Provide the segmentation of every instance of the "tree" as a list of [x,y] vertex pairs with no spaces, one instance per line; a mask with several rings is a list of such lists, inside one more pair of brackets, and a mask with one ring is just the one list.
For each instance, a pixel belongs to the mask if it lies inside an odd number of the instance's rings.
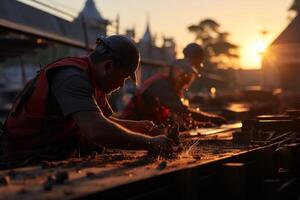
[[190,32],[195,34],[195,42],[199,41],[203,45],[206,55],[207,53],[206,60],[206,65],[212,70],[219,67],[220,68],[236,67],[239,63],[237,61],[239,57],[238,50],[238,46],[234,44],[228,41],[229,32],[222,32],[220,29],[220,24],[215,21],[211,19],[204,19],[197,24],[189,26],[188,29]]
[[294,11],[296,11],[298,14],[300,10],[300,0],[294,0],[293,4],[292,5],[289,10]]

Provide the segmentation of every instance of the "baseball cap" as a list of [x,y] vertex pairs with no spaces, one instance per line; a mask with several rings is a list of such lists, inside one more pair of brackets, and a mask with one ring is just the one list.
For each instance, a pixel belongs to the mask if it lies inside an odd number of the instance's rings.
[[96,51],[102,51],[102,47],[105,46],[112,54],[115,59],[120,63],[122,67],[126,68],[126,70],[128,70],[130,74],[130,78],[136,83],[137,81],[135,72],[140,62],[140,54],[139,50],[135,44],[134,41],[125,36],[119,35],[113,35],[111,36],[100,36],[97,40],[97,44]]
[[202,47],[198,44],[193,42],[194,43],[190,43],[183,49],[183,53],[187,59],[194,63],[198,63],[196,64],[200,66],[193,66],[197,68],[197,69],[203,67],[203,65],[202,63],[204,59],[204,51]]

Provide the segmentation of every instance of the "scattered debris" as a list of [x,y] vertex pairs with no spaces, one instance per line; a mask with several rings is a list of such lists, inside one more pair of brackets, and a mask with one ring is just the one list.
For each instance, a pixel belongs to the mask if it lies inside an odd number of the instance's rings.
[[169,127],[167,131],[167,137],[173,140],[174,143],[177,147],[180,143],[179,138],[179,125],[176,123],[174,123],[170,126]]
[[28,190],[24,188],[23,188],[17,193],[20,194],[27,194],[28,192]]
[[0,186],[5,186],[9,184],[10,184],[10,177],[8,176],[4,176],[0,177]]
[[77,168],[76,171],[76,173],[81,174],[82,173],[82,169],[81,168]]
[[44,160],[42,162],[41,160],[41,165],[42,169],[52,168],[56,166],[52,163],[48,161]]
[[69,175],[68,172],[57,172],[55,176],[56,177],[55,182],[57,184],[63,184],[69,179]]
[[130,172],[129,172],[124,173],[130,177],[133,177],[134,174]]
[[98,157],[98,152],[97,151],[93,151],[91,154],[91,158],[93,159],[97,159]]
[[87,172],[86,175],[86,177],[91,179],[96,177],[96,174],[92,172]]
[[74,191],[68,190],[64,190],[63,193],[64,191],[64,195],[69,196],[74,194]]
[[220,149],[215,149],[211,152],[214,154],[219,154],[221,152]]
[[160,162],[157,168],[158,169],[160,169],[161,170],[166,168],[167,166],[167,162],[165,161],[161,161],[163,162]]
[[197,160],[195,159],[188,161],[187,164],[193,164],[197,162]]
[[8,172],[8,176],[13,179],[16,178],[17,175],[15,171],[13,170],[12,170]]
[[194,154],[193,157],[194,159],[199,160],[201,159],[201,155],[197,154]]
[[55,182],[55,178],[52,176],[50,176],[46,179],[48,180],[44,183],[43,187],[45,191],[51,191],[53,187]]

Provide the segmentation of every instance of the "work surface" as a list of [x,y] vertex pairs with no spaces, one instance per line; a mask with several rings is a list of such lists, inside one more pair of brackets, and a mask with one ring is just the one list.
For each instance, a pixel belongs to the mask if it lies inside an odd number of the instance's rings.
[[128,151],[110,150],[102,154],[95,153],[87,157],[73,159],[57,162],[43,162],[40,166],[35,166],[10,170],[0,171],[1,180],[0,193],[0,199],[72,199],[84,196],[90,194],[107,190],[118,186],[123,185],[168,173],[208,163],[245,152],[250,151],[253,147],[238,145],[234,145],[231,140],[231,129],[219,131],[222,133],[214,133],[197,135],[197,131],[182,134],[181,139],[183,146],[183,151],[172,158],[156,157],[149,156],[146,151]]

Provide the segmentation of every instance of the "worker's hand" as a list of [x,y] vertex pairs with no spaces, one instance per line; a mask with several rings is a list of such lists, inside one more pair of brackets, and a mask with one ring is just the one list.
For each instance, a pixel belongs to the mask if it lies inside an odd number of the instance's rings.
[[152,121],[146,120],[141,120],[143,121],[139,121],[140,125],[147,131],[151,131],[151,130],[155,129],[156,125],[156,123],[155,125]]
[[174,142],[166,136],[164,135],[161,135],[157,136],[150,138],[149,145],[149,152],[156,154],[160,154],[172,152],[173,149],[171,148],[174,146]]
[[173,126],[168,127],[166,135],[169,139],[172,139],[175,145],[179,145],[180,144],[179,137],[179,124],[175,123],[174,122]]
[[140,132],[148,132],[153,129],[155,128],[153,127],[157,126],[151,121],[145,120],[141,120],[143,121],[134,121],[134,125],[136,130]]
[[136,132],[145,133],[143,134],[148,134],[157,126],[151,121],[146,120],[138,121],[129,120],[125,122],[127,123],[125,124],[121,124],[127,128]]
[[154,136],[159,135],[165,134],[166,131],[164,127],[160,126],[159,126],[155,124],[151,121],[145,120],[141,121],[136,121],[138,122],[139,132],[146,133],[146,134]]

